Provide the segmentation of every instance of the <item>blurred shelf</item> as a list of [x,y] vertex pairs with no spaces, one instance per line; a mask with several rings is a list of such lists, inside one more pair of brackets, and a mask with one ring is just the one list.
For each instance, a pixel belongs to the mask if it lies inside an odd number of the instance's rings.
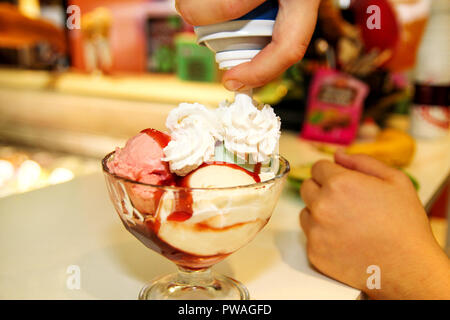
[[192,82],[179,80],[175,75],[157,74],[131,75],[118,75],[110,76],[70,72],[58,73],[54,72],[11,69],[0,69],[0,87],[10,88],[38,90],[48,90],[62,93],[120,99],[176,104],[183,102],[197,102],[214,107],[224,100],[233,98],[233,94],[225,89],[218,83],[212,83]]
[[123,145],[127,138],[136,134],[143,129],[151,127],[160,130],[165,130],[165,121],[170,110],[176,106],[171,104],[137,101],[132,101],[59,93],[52,91],[5,88],[0,86],[0,138],[13,143],[93,157],[100,157],[114,149],[115,146]]
[[134,135],[144,128],[151,127],[160,130],[165,130],[165,121],[170,110],[182,102],[197,102],[216,108],[220,102],[226,99],[232,99],[232,93],[224,89],[221,84],[182,81],[171,75],[154,74],[127,76],[111,76],[80,74],[71,72],[61,73],[0,68],[0,135],[10,141],[45,148],[53,148],[57,150],[98,157],[115,146],[117,142]]
[[0,86],[3,86],[17,88],[24,88],[38,90],[47,89],[53,78],[50,72],[42,71],[19,70],[13,69],[0,69]]

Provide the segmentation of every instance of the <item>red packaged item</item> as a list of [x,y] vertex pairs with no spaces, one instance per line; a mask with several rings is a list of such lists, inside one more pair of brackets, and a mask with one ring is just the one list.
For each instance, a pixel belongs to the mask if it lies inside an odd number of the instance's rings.
[[368,86],[359,80],[338,71],[329,69],[321,69],[316,74],[311,84],[308,97],[307,112],[301,135],[302,138],[324,142],[342,144],[346,145],[351,143],[356,137],[364,101],[368,93]]

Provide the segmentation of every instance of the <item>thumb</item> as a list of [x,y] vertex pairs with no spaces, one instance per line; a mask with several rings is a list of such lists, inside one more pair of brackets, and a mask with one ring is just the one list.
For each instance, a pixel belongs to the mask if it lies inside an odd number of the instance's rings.
[[316,0],[307,1],[302,0],[298,1],[279,1],[280,6],[273,31],[272,40],[269,44],[250,61],[239,65],[227,71],[224,75],[222,81],[225,87],[230,91],[245,90],[262,86],[277,78],[287,69],[302,58],[305,53],[315,27],[318,8],[320,1]]
[[343,149],[339,149],[335,154],[334,158],[336,163],[348,169],[356,171],[363,173],[385,180],[390,180],[391,177],[396,176],[396,170],[390,167],[370,156],[362,154],[356,154],[352,155],[346,154]]

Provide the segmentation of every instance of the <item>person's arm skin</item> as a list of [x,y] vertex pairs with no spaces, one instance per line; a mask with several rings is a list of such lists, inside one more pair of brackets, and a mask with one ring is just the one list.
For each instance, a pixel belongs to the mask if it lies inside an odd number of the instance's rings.
[[[300,213],[300,222],[307,238],[307,252],[309,260],[318,270],[327,275],[367,293],[370,298],[379,299],[450,299],[450,261],[437,243],[432,234],[426,214],[408,177],[400,171],[389,167],[374,159],[364,155],[347,155],[341,151],[335,154],[335,163],[323,160],[316,163],[312,169],[312,179],[306,180],[301,187],[301,195],[307,207]],[[368,289],[366,283],[369,276],[366,272],[369,265],[376,265],[380,267],[381,275],[381,289]]]
[[[232,91],[245,90],[262,86],[275,79],[291,66],[303,58],[314,30],[317,17],[318,7],[321,0],[279,0],[279,10],[273,32],[272,41],[250,62],[244,63],[229,70],[224,75],[222,81],[225,87]],[[176,6],[178,11],[187,22],[195,26],[207,25],[235,19],[241,17],[261,4],[266,0],[176,0]]]

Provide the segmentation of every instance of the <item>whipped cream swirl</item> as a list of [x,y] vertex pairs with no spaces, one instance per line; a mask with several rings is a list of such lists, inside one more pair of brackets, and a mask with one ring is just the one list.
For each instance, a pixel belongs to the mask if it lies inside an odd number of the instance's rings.
[[166,121],[166,127],[172,132],[176,131],[180,129],[185,129],[191,127],[201,127],[210,134],[217,140],[223,140],[223,128],[219,120],[215,111],[206,108],[205,106],[198,103],[191,104],[187,103],[182,103],[170,112]]
[[[280,135],[281,122],[269,105],[265,105],[262,110],[258,110],[254,105],[250,96],[243,94],[236,94],[235,101],[228,106],[221,105],[217,111],[223,127],[224,133],[224,144],[226,149],[234,153],[239,157],[254,164],[260,162],[264,163],[268,161],[272,155],[276,152]],[[245,158],[249,155],[248,159]]]
[[209,110],[203,105],[197,103],[193,104],[183,103],[171,111],[166,121],[166,126],[171,132],[171,140],[164,150],[165,157],[161,160],[169,162],[170,171],[180,176],[184,176],[205,162],[212,161],[214,157],[215,145],[215,140],[223,140],[223,128],[218,120],[216,112]]
[[166,121],[166,126],[171,132],[171,140],[164,150],[165,157],[161,160],[169,162],[171,172],[183,177],[204,163],[214,160],[216,142],[222,142],[226,150],[244,160],[247,164],[267,163],[272,155],[276,153],[280,136],[280,120],[269,105],[266,105],[260,110],[254,106],[251,96],[239,93],[232,104],[222,104],[217,110],[211,110],[200,104],[196,103],[192,104],[182,103],[176,108],[171,111]]

